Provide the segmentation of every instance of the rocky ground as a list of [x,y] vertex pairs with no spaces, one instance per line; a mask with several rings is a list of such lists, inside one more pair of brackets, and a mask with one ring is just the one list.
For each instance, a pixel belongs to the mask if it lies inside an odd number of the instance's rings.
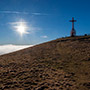
[[0,90],[89,90],[90,88],[90,36],[82,36],[80,37],[70,37],[58,39],[45,43],[29,48],[12,53],[0,56]]

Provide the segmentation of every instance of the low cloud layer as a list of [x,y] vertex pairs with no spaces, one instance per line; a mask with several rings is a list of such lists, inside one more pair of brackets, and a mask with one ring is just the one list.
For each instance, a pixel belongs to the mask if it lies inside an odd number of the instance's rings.
[[33,46],[34,45],[0,45],[0,55],[6,54],[9,53],[20,50],[26,48]]

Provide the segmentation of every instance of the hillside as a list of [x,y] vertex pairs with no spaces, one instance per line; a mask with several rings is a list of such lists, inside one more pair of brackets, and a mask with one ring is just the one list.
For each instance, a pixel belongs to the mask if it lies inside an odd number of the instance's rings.
[[0,56],[0,90],[89,90],[90,88],[90,36],[82,36],[78,37],[70,37],[58,39],[45,43],[38,45],[22,50],[12,53]]

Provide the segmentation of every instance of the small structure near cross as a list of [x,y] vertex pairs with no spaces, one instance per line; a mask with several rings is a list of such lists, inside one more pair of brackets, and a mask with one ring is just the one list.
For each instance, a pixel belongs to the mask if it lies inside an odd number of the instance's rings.
[[69,21],[73,23],[72,24],[71,36],[72,37],[76,36],[76,32],[74,28],[74,22],[76,22],[76,19],[75,21],[73,16],[72,18],[73,19]]

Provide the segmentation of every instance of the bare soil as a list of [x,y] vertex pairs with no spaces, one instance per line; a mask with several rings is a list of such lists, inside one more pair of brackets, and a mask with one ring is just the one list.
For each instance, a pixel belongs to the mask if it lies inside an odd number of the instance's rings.
[[9,54],[3,55],[0,56],[0,90],[90,90],[90,36],[80,36],[78,37],[70,37],[57,39],[49,42],[38,45],[25,49],[15,52]]

